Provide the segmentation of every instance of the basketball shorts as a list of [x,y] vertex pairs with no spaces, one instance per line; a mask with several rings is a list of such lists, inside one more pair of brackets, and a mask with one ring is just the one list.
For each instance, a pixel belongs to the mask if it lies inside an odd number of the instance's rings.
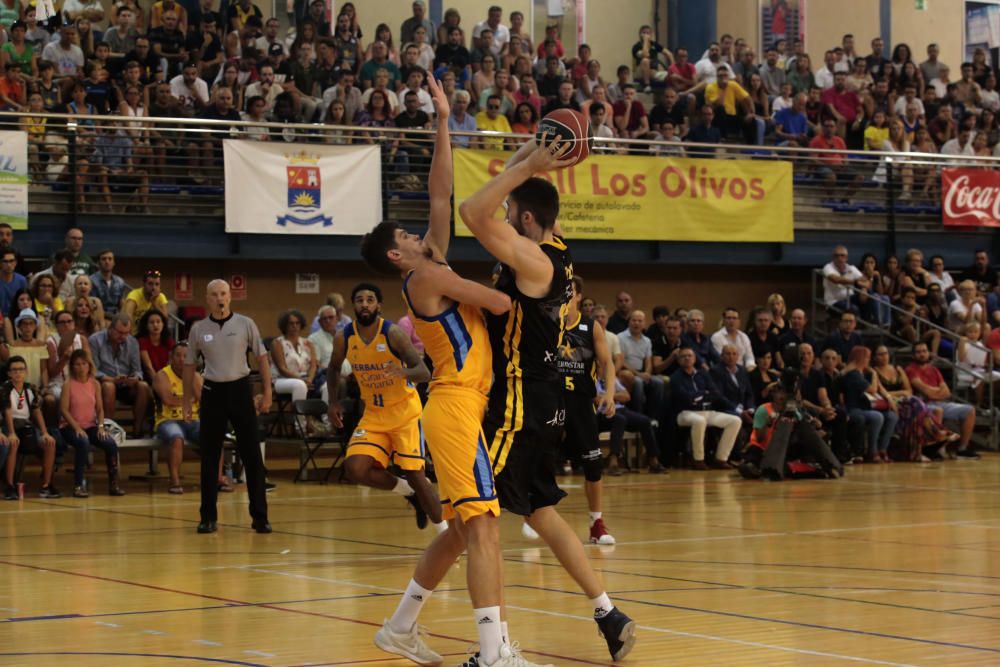
[[505,395],[492,394],[490,408],[484,422],[484,432],[496,480],[498,497],[502,508],[515,514],[526,516],[541,508],[556,505],[566,494],[556,485],[556,469],[565,421],[562,381],[551,383],[514,383],[512,393],[507,394],[511,383],[495,382],[494,389]]
[[569,392],[564,395],[566,409],[565,424],[565,440],[567,452],[575,459],[584,459],[595,456],[600,459],[599,432],[597,418],[593,398]]
[[482,419],[486,406],[486,397],[470,389],[438,385],[432,388],[423,413],[423,422],[437,477],[443,517],[448,520],[457,515],[465,522],[487,512],[499,517],[500,511],[493,474],[482,429]]
[[347,457],[362,455],[370,456],[385,469],[392,463],[405,471],[424,470],[426,453],[421,425],[421,413],[419,400],[414,399],[405,405],[391,406],[378,411],[367,410],[353,433],[348,445]]

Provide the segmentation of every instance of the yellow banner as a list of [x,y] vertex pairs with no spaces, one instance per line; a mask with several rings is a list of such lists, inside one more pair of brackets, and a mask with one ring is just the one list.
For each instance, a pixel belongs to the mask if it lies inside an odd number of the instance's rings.
[[[566,237],[571,239],[748,242],[793,242],[792,166],[788,162],[739,160],[593,155],[579,165],[540,175],[556,185],[560,193],[560,224]],[[458,206],[489,180],[502,172],[509,154],[484,150],[454,149],[455,228],[457,236],[472,236],[458,215]],[[502,210],[496,214],[502,220]]]

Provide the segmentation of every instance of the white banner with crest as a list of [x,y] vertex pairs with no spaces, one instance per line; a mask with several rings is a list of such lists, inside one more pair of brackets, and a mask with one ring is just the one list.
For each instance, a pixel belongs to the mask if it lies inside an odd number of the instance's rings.
[[226,230],[229,233],[289,234],[312,235],[326,234],[359,235],[366,233],[381,220],[381,160],[378,146],[330,146],[244,140],[224,140]]

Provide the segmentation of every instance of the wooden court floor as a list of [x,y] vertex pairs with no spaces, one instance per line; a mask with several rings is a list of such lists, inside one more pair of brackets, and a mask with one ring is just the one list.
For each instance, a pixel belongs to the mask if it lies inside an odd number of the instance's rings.
[[[605,516],[619,543],[613,547],[587,547],[614,600],[639,623],[639,643],[625,665],[1000,665],[1000,456],[988,455],[980,462],[854,466],[842,481],[748,482],[726,473],[675,471],[668,477],[643,474],[607,479]],[[293,484],[284,470],[278,489],[269,496],[274,534],[258,536],[249,529],[243,489],[221,497],[220,532],[208,536],[196,535],[198,497],[192,486],[182,498],[166,495],[164,483],[128,483],[128,497],[0,502],[0,665],[98,665],[102,667],[194,665],[408,665],[374,648],[371,636],[392,610],[431,531],[417,532],[409,508],[396,496],[345,485]],[[511,631],[533,660],[563,665],[611,665],[585,601],[545,547],[521,538],[518,521],[507,515],[501,524]],[[466,593],[464,562],[459,562],[426,606],[422,620],[431,633],[430,642],[452,666],[461,662],[475,635]],[[579,477],[570,477],[563,512],[583,537],[588,520]],[[196,478],[196,462],[185,463],[188,482]]]

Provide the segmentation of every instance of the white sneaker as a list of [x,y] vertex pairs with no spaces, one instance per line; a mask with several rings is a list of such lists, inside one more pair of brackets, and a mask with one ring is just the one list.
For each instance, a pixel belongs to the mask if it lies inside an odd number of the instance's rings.
[[531,540],[538,540],[540,536],[538,534],[527,522],[523,522],[521,531],[524,538]]
[[390,628],[388,619],[386,619],[382,627],[375,635],[374,642],[377,647],[387,652],[404,657],[420,665],[439,665],[443,660],[441,656],[430,649],[426,644],[423,637],[426,633],[426,629],[415,623],[408,633],[396,633]]
[[480,659],[479,662],[480,667],[555,667],[551,664],[543,664],[530,662],[521,656],[519,644],[517,641],[510,644],[502,644],[500,651],[500,657],[493,664],[488,664]]

